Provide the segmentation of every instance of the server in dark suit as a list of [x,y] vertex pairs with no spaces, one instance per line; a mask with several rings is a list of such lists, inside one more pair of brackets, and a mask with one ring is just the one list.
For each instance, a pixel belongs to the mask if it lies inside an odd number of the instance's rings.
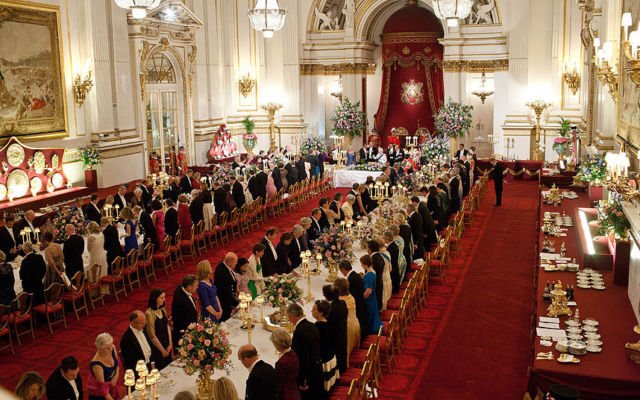
[[276,269],[278,274],[285,274],[289,273],[293,270],[291,261],[289,257],[290,247],[293,240],[293,236],[290,232],[286,232],[281,235],[280,240],[276,247],[277,260],[276,263]]
[[278,256],[276,248],[274,242],[276,237],[278,233],[278,229],[273,227],[268,229],[265,234],[260,243],[265,246],[265,253],[261,259],[262,265],[262,272],[264,277],[268,277],[277,273],[277,262]]
[[152,194],[149,190],[148,188],[150,184],[148,180],[144,180],[142,184],[138,186],[142,191],[142,200],[144,204],[143,208],[147,211],[151,210],[150,209],[150,205],[152,198]]
[[219,299],[222,310],[221,322],[228,320],[231,316],[233,309],[237,307],[239,303],[237,297],[237,283],[234,270],[235,270],[237,264],[238,258],[235,253],[229,252],[225,256],[224,260],[217,265],[214,274],[214,280],[217,290],[218,299]]
[[498,162],[493,156],[490,161],[493,168],[491,175],[494,181],[494,185],[496,200],[495,206],[501,206],[502,201],[503,183],[503,172],[504,170],[502,164]]
[[85,249],[85,243],[83,237],[77,234],[75,226],[72,224],[68,224],[65,228],[67,239],[64,244],[63,248],[63,252],[65,268],[65,272],[70,279],[78,272],[84,272],[83,253]]
[[83,400],[83,389],[82,380],[79,374],[79,364],[77,359],[72,356],[66,356],[61,362],[60,366],[55,369],[49,377],[46,383],[46,395],[48,400]]
[[100,224],[100,220],[102,216],[101,212],[98,206],[98,198],[97,194],[93,194],[90,198],[90,202],[86,205],[84,211],[85,219],[95,222]]
[[0,229],[0,250],[3,251],[6,256],[6,261],[9,262],[13,261],[19,253],[19,247],[13,229],[15,222],[14,216],[5,214],[3,221],[4,225]]
[[230,212],[227,202],[227,193],[224,189],[218,182],[214,182],[213,202],[216,214],[219,214],[223,212]]
[[431,248],[431,245],[437,243],[437,234],[436,227],[426,202],[421,202],[417,196],[412,196],[411,201],[416,207],[418,214],[420,214],[423,224],[424,247],[428,250]]
[[343,194],[339,192],[338,192],[334,194],[334,197],[329,207],[333,211],[338,215],[338,218],[333,222],[339,223],[339,221],[344,221],[345,219],[344,213],[343,213],[341,208],[343,196]]
[[[174,207],[174,203],[171,199],[167,199],[165,202],[166,209],[164,218],[164,222],[165,234],[173,238],[177,233],[180,227],[179,223],[178,214],[177,210]],[[187,235],[191,233],[189,233],[182,233]]]
[[205,193],[209,193],[209,196],[211,196],[209,191],[205,190],[199,194],[193,199],[189,205],[189,212],[193,224],[196,225],[200,222],[204,220],[204,211],[203,213],[204,205],[204,199]]
[[33,252],[33,246],[31,242],[26,242],[21,246],[25,256],[21,263],[19,273],[22,284],[23,291],[33,293],[33,306],[34,306],[44,303],[44,289],[43,280],[46,273],[46,264],[42,256]]
[[275,186],[278,191],[282,189],[283,188],[283,184],[282,177],[280,169],[282,165],[278,163],[278,165],[273,166],[271,174]]
[[459,211],[461,206],[460,189],[459,191],[460,185],[460,181],[457,177],[454,172],[450,172],[449,176],[450,176],[449,184],[450,188],[450,205],[451,215]]
[[147,210],[142,210],[139,216],[139,220],[140,226],[143,232],[144,238],[145,243],[152,243],[157,250],[158,248],[157,235],[153,221],[150,215]]
[[360,326],[361,338],[365,337],[367,333],[367,311],[364,296],[364,283],[361,275],[353,271],[351,263],[347,260],[344,260],[339,263],[339,269],[342,275],[346,277],[349,283],[349,292],[354,298],[356,305],[356,313]]
[[297,177],[299,182],[301,182],[307,179],[306,167],[304,158],[301,155],[296,162],[295,165],[297,172]]
[[292,234],[292,240],[289,249],[288,255],[291,262],[291,268],[292,270],[300,266],[302,261],[301,254],[303,250],[302,236],[303,236],[305,232],[304,228],[301,225],[297,224],[293,226],[291,234]]
[[[347,368],[347,326],[348,310],[345,301],[340,299],[341,291],[347,291],[344,295],[348,295],[348,284],[345,279],[337,279],[333,285],[323,285],[322,290],[325,299],[332,305],[327,320],[328,326],[331,333],[331,341],[332,347],[335,352],[338,369],[342,374]],[[344,281],[346,284],[341,284],[340,281]]]
[[236,179],[235,175],[231,175],[231,181],[232,187],[231,185],[232,196],[237,208],[240,208],[244,206],[246,202],[243,185]]
[[298,171],[296,167],[290,162],[287,162],[284,168],[287,172],[287,180],[290,186],[298,182]]
[[319,207],[321,212],[321,216],[318,221],[320,226],[321,230],[327,230],[331,227],[330,226],[329,220],[324,208],[328,206],[330,202],[328,198],[323,197],[319,201]]
[[319,222],[322,215],[322,211],[321,208],[316,208],[312,210],[311,221],[312,219],[311,227],[307,231],[308,240],[311,242],[315,240],[320,236],[322,232],[322,228],[320,222]]
[[198,318],[198,314],[196,304],[193,298],[193,294],[195,293],[198,286],[198,282],[197,277],[191,274],[185,276],[182,281],[182,284],[177,287],[174,292],[171,308],[171,312],[173,324],[172,334],[173,336],[173,343],[178,343],[183,336],[183,332],[191,323],[195,323]]
[[276,373],[273,367],[260,359],[257,350],[253,345],[248,344],[241,346],[238,350],[238,358],[241,362],[250,372],[246,383],[245,400],[276,400]]
[[[372,259],[373,264],[373,268],[376,273],[376,276],[382,277],[384,271],[385,261],[382,255],[379,253],[380,249],[380,243],[376,240],[369,240],[367,243],[367,250]],[[378,310],[382,309],[382,300],[383,286],[382,279],[376,279],[376,298],[379,294],[380,299],[376,299],[378,304]]]
[[101,225],[103,230],[104,242],[104,248],[106,252],[107,261],[108,265],[108,273],[111,274],[111,269],[112,263],[116,257],[125,257],[124,251],[120,242],[119,236],[119,232],[115,225],[110,222],[107,217],[103,217],[101,221]]
[[192,182],[193,176],[193,171],[191,170],[187,170],[186,174],[180,179],[180,187],[181,193],[186,194],[191,193],[191,192],[193,188]]
[[415,204],[409,204],[406,211],[409,216],[408,223],[411,229],[413,243],[414,245],[414,250],[413,259],[420,259],[424,258],[424,254],[425,250],[424,245],[424,232],[423,223],[421,215],[417,211]]
[[114,196],[114,206],[117,205],[119,206],[119,210],[123,210],[124,208],[128,206],[127,199],[126,201],[125,195],[127,191],[127,190],[126,186],[122,185],[118,188],[118,193]]
[[138,360],[143,360],[149,368],[150,362],[152,352],[149,339],[145,329],[146,323],[146,319],[145,314],[141,311],[137,310],[132,312],[129,316],[130,325],[122,336],[120,343],[121,355],[124,370],[130,369],[135,370]]
[[289,320],[294,327],[291,349],[295,352],[299,360],[299,366],[298,385],[301,392],[301,396],[303,400],[311,400],[320,399],[324,397],[321,354],[320,343],[320,335],[316,326],[305,318],[303,309],[298,303],[290,303],[287,309],[287,315]]
[[468,150],[466,150],[464,144],[460,144],[459,146],[459,150],[456,151],[454,157],[457,160],[466,160],[467,155],[469,154]]

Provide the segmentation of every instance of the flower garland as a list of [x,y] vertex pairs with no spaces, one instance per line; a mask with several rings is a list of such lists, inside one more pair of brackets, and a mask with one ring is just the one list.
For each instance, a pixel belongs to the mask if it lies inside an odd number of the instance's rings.
[[300,153],[304,156],[308,155],[315,151],[317,151],[320,153],[327,151],[327,146],[323,141],[318,138],[314,137],[306,137],[303,141],[300,148]]
[[92,170],[95,165],[99,165],[103,163],[102,158],[100,153],[95,146],[89,145],[91,146],[84,146],[79,149],[80,153],[80,158],[83,164],[84,170]]
[[600,201],[600,206],[598,209],[598,219],[599,223],[598,234],[605,235],[612,233],[618,238],[626,239],[629,235],[629,231],[631,227],[628,220],[624,214],[621,203],[617,200],[611,200],[607,201]]
[[270,282],[267,282],[266,289],[262,294],[267,302],[271,304],[274,307],[286,306],[290,302],[297,302],[302,298],[303,292],[301,288],[297,286],[297,279],[291,275],[280,275]]
[[226,371],[227,375],[231,373],[232,365],[230,361],[230,357],[232,352],[228,337],[228,333],[217,324],[208,319],[204,319],[203,322],[190,324],[184,333],[183,338],[179,340],[177,349],[178,359],[185,364],[183,368],[188,375],[192,375],[198,371],[205,371],[211,373],[214,369]]
[[449,139],[446,137],[435,136],[426,140],[426,141],[422,146],[422,154],[426,161],[426,162],[430,162],[441,163],[446,161],[449,156],[450,152],[450,146]]
[[314,241],[314,245],[315,253],[321,254],[323,260],[329,263],[337,263],[343,260],[347,259],[349,260],[353,258],[352,245],[352,237],[345,231],[336,227],[331,227],[327,232],[322,234],[318,239]]
[[455,102],[450,97],[449,100],[439,111],[434,117],[434,127],[436,132],[443,136],[454,138],[460,138],[467,134],[472,127],[472,114],[473,106]]
[[338,136],[348,136],[352,138],[357,136],[361,136],[362,132],[365,128],[366,114],[360,110],[360,102],[352,104],[349,99],[345,97],[340,105],[338,105],[334,114],[330,119],[335,123],[335,127],[332,130],[332,134]]
[[80,235],[84,233],[85,228],[84,219],[77,210],[73,212],[69,209],[65,209],[58,214],[52,221],[54,241],[59,242],[63,242],[68,239],[65,228],[69,224],[73,224],[76,228],[76,233]]
[[607,171],[607,164],[602,154],[598,153],[593,156],[588,156],[584,158],[581,164],[577,175],[581,181],[590,183],[596,185],[600,185],[606,177]]

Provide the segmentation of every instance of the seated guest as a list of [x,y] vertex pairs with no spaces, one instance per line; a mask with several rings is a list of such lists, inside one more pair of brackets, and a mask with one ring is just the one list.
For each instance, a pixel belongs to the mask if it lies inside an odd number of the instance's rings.
[[110,222],[109,218],[103,217],[101,221],[101,225],[103,229],[102,233],[104,237],[104,250],[106,251],[106,255],[108,267],[108,273],[111,273],[111,269],[113,261],[118,257],[124,257],[125,255],[122,247],[120,243],[119,232],[115,225]]
[[[90,374],[87,387],[88,397],[91,400],[115,399],[119,398],[119,374],[120,370],[118,358],[114,343],[113,337],[108,333],[100,333],[95,340],[96,352],[90,362]],[[135,360],[132,368],[135,370]]]
[[293,235],[289,232],[284,232],[281,236],[280,240],[276,248],[277,257],[276,264],[276,269],[278,274],[286,274],[292,271],[291,265],[291,261],[289,258],[289,248],[291,244],[293,239]]
[[95,222],[99,224],[102,217],[102,213],[98,206],[98,194],[92,194],[90,198],[90,202],[85,206],[84,211],[84,215],[87,220]]
[[[173,400],[197,400],[195,394],[189,391],[183,391],[176,393],[174,397],[173,396]],[[215,397],[213,398],[219,398],[217,397],[221,395],[216,392],[216,384],[222,380],[223,379],[229,380],[225,377],[220,377],[214,384],[214,393]],[[238,397],[236,392],[236,397],[233,399],[238,398]],[[233,383],[230,384],[233,385]],[[235,391],[235,386],[234,389]],[[229,397],[232,398],[234,397]]]
[[[295,352],[291,351],[291,336],[287,330],[283,328],[278,328],[271,333],[270,339],[279,357],[275,365],[276,397],[279,400],[300,400],[300,392],[297,385],[298,379],[299,363],[298,358]],[[335,357],[334,359],[334,368],[335,366]]]
[[114,197],[114,205],[118,205],[119,210],[123,210],[124,208],[128,206],[128,202],[126,200],[125,195],[127,191],[127,190],[126,186],[122,185],[120,186],[119,186],[117,194]]
[[310,249],[310,245],[308,236],[308,232],[312,225],[312,219],[308,217],[304,217],[300,219],[300,224],[304,230],[303,234],[300,238],[300,242],[302,250],[306,251]]
[[360,328],[361,339],[365,337],[368,329],[367,318],[367,311],[364,296],[364,283],[362,278],[359,273],[354,272],[351,263],[347,260],[342,260],[339,264],[339,269],[342,275],[345,276],[349,284],[349,293],[353,296],[356,307],[356,315]]
[[130,325],[122,336],[120,343],[121,354],[124,370],[130,369],[135,370],[138,360],[143,360],[149,369],[151,360],[152,351],[148,336],[145,330],[146,324],[146,316],[142,311],[136,310],[129,314],[129,319]]
[[172,342],[177,344],[183,335],[183,331],[187,329],[190,324],[198,321],[198,314],[196,305],[193,296],[196,292],[199,283],[195,275],[189,274],[184,277],[181,284],[174,291],[171,307],[172,325],[173,330],[172,335]]
[[313,318],[316,320],[315,324],[320,335],[320,342],[323,377],[323,385],[325,392],[329,392],[333,387],[339,377],[338,365],[336,359],[336,353],[334,349],[334,333],[331,329],[331,327],[327,321],[327,317],[331,314],[331,306],[329,302],[325,300],[316,300],[311,311]]
[[0,250],[0,305],[10,305],[12,301],[16,299],[16,294],[14,289],[15,283],[15,279],[12,266],[7,262],[6,257],[4,252]]
[[353,221],[354,219],[354,210],[353,208],[355,204],[356,200],[355,196],[352,194],[348,194],[346,198],[346,201],[342,204],[341,209],[345,221]]
[[302,247],[301,238],[305,231],[301,225],[297,224],[292,228],[292,239],[291,243],[289,247],[289,259],[291,262],[291,270],[292,270],[300,266],[302,261],[301,255],[302,251]]
[[178,224],[181,231],[183,237],[190,237],[191,233],[191,229],[193,225],[191,217],[190,212],[188,201],[186,195],[180,195],[178,199],[178,205],[177,209],[178,219]]
[[84,238],[76,233],[76,227],[72,224],[67,224],[65,227],[65,232],[67,239],[64,243],[63,252],[66,276],[70,279],[78,272],[84,272],[84,264],[83,255],[85,248]]
[[7,261],[10,262],[14,260],[18,254],[20,249],[18,243],[14,234],[13,228],[15,220],[13,215],[5,214],[3,220],[3,225],[0,229],[0,251],[3,251],[6,256]]
[[45,382],[41,375],[36,372],[30,371],[22,375],[15,389],[16,397],[21,400],[39,400],[45,395]]
[[319,238],[322,233],[322,228],[319,221],[322,215],[322,211],[321,208],[313,208],[311,216],[312,222],[311,226],[307,231],[308,238],[310,242],[312,242]]
[[214,274],[214,281],[216,285],[222,313],[220,321],[223,322],[230,318],[234,309],[238,306],[239,302],[237,296],[238,292],[237,283],[235,276],[235,268],[237,264],[238,258],[235,253],[230,252],[225,255],[224,260],[217,265]]
[[315,399],[324,397],[321,350],[320,345],[321,341],[319,332],[315,325],[306,319],[304,315],[304,311],[300,305],[296,303],[290,303],[287,309],[287,316],[294,329],[291,347],[298,357],[299,361],[299,366],[298,385],[303,399]]
[[21,263],[19,274],[21,280],[23,291],[28,292],[33,294],[32,305],[35,306],[44,303],[44,288],[43,281],[47,270],[44,258],[40,255],[33,252],[33,246],[31,242],[25,242],[22,246],[25,256]]
[[155,367],[160,370],[170,364],[172,360],[173,345],[171,331],[166,310],[166,295],[164,289],[159,288],[155,288],[151,290],[148,301],[148,307],[145,314],[146,320],[146,331],[149,342],[152,347],[151,361],[155,362]]
[[279,232],[277,228],[272,227],[266,230],[265,236],[260,242],[265,248],[265,252],[261,260],[263,269],[262,268],[262,273],[264,277],[268,277],[273,275],[277,273],[277,264],[278,256],[276,248],[273,242],[278,233]]
[[[338,220],[339,222],[339,217],[337,213],[330,209],[330,205],[331,203],[328,197],[320,200],[320,207],[324,216],[328,222],[329,226],[325,227],[327,231],[331,225],[332,227]],[[323,230],[325,229],[323,226]]]
[[139,247],[138,244],[138,240],[136,232],[136,225],[134,214],[130,207],[125,207],[121,212],[120,216],[122,220],[124,220],[125,235],[124,242],[124,254],[128,255],[131,250],[133,250],[137,253]]
[[250,293],[248,285],[250,277],[248,270],[248,265],[249,263],[247,259],[242,257],[238,259],[235,270],[235,276],[237,284],[237,293]]
[[53,371],[46,383],[46,393],[47,399],[54,400],[58,399],[63,400],[83,400],[83,391],[82,380],[79,374],[79,364],[77,359],[71,355],[62,359],[60,366]]
[[254,299],[262,293],[265,289],[264,278],[262,272],[262,258],[265,253],[266,247],[260,243],[256,243],[252,249],[252,254],[248,261],[248,269],[249,279],[248,286],[253,298]]
[[346,302],[339,298],[339,294],[336,288],[332,285],[324,285],[322,288],[323,295],[330,306],[330,312],[326,315],[328,326],[331,336],[330,344],[336,357],[337,366],[341,373],[346,370],[348,365],[348,354],[353,350],[352,346],[360,342],[360,335],[358,330],[358,337],[350,337],[357,332],[349,330],[350,327],[348,319],[349,313]]
[[365,270],[366,272],[363,278],[365,291],[364,294],[367,310],[367,317],[368,323],[367,334],[377,334],[379,329],[382,324],[379,313],[378,302],[376,298],[377,276],[376,272],[373,267],[373,262],[371,256],[365,255],[360,258],[361,265]]
[[[348,312],[347,317],[347,365],[349,365],[349,357],[352,351],[358,348],[360,344],[360,339],[361,335],[359,321],[357,318],[357,310],[355,300],[349,291],[349,284],[347,280],[343,278],[337,278],[334,283],[334,287],[340,300],[346,304],[346,308]],[[335,303],[332,303],[332,313],[333,311],[333,307]]]
[[200,302],[200,313],[202,318],[208,318],[215,322],[219,322],[222,316],[222,311],[220,307],[220,302],[217,295],[217,289],[212,280],[212,269],[209,261],[205,260],[198,263],[196,273],[199,282],[197,290],[198,298]]
[[238,350],[238,358],[245,368],[250,371],[246,384],[245,400],[276,400],[276,376],[275,369],[270,365],[260,359],[257,350],[253,345],[248,344],[241,346]]
[[175,237],[179,229],[178,211],[174,207],[174,203],[170,198],[165,201],[166,210],[164,216],[164,226],[165,234],[173,238]]
[[334,196],[333,200],[330,204],[329,208],[336,214],[336,219],[335,217],[334,223],[338,223],[345,220],[345,217],[341,209],[341,207],[343,196],[341,192],[338,192],[334,194]]
[[[235,400],[239,399],[237,391],[232,381],[228,378],[223,376],[217,379],[216,380],[213,386],[212,393],[212,398],[218,400]],[[174,400],[196,400],[195,396],[192,395],[194,399],[178,399],[174,398]]]

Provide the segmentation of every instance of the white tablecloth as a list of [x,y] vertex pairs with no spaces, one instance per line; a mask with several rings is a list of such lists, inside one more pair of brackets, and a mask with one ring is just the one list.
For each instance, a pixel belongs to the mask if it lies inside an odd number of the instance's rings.
[[368,176],[372,176],[374,179],[382,175],[382,171],[361,171],[342,169],[335,169],[333,172],[333,177],[334,187],[339,188],[351,188],[354,183],[364,183]]

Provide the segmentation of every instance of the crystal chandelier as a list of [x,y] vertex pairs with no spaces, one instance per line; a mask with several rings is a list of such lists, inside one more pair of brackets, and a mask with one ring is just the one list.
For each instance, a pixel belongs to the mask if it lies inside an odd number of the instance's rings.
[[468,17],[471,12],[474,1],[472,0],[433,0],[433,7],[435,15],[441,19],[445,19],[448,27],[457,27],[459,24],[459,19],[464,19]]
[[126,9],[131,10],[133,18],[138,19],[145,18],[147,14],[147,10],[152,9],[158,6],[161,0],[115,0],[115,3],[120,7]]
[[285,9],[280,8],[277,0],[258,0],[254,9],[247,12],[252,25],[255,30],[263,32],[263,36],[266,38],[272,38],[274,31],[279,31],[284,25],[287,13]]
[[493,95],[494,91],[489,89],[486,84],[486,75],[483,71],[481,78],[481,87],[476,90],[472,92],[472,94],[480,98],[482,102],[482,104],[484,104],[486,99],[492,95]]

